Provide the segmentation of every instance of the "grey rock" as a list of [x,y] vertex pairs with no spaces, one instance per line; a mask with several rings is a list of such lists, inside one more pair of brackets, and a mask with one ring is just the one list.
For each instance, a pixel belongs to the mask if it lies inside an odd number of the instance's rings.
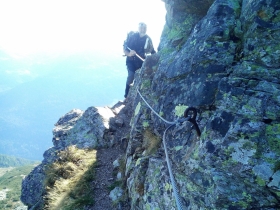
[[119,118],[117,118],[116,120],[115,118],[115,123],[118,127],[122,127],[124,123],[123,119]]
[[122,178],[122,174],[123,173],[119,172],[117,174],[117,180],[121,180],[123,177]]
[[273,174],[272,179],[272,181],[268,183],[268,184],[267,186],[272,188],[278,191],[280,191],[280,170],[277,171],[277,172]]
[[[56,149],[62,149],[68,146],[72,145],[76,145],[80,148],[91,148],[108,145],[112,143],[109,141],[104,141],[103,137],[105,133],[105,131],[109,129],[109,122],[111,117],[112,119],[115,115],[110,108],[106,107],[90,107],[84,112],[79,112],[76,110],[70,112],[60,119],[53,130],[53,142]],[[75,116],[74,118],[68,116]]]
[[123,194],[123,190],[119,187],[114,188],[112,191],[111,191],[109,196],[113,202],[117,201]]
[[21,200],[23,203],[29,207],[33,207],[42,208],[43,204],[43,196],[45,192],[45,185],[44,187],[45,176],[44,169],[42,164],[39,165],[33,169],[31,173],[23,179],[22,183]]
[[119,159],[116,159],[113,163],[113,167],[116,168],[120,166],[119,161]]

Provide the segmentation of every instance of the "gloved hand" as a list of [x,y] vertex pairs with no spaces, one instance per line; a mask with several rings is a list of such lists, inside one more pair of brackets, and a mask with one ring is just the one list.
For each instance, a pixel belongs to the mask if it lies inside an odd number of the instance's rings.
[[130,50],[130,51],[127,56],[132,57],[130,56],[135,56],[136,54],[137,53],[133,50]]

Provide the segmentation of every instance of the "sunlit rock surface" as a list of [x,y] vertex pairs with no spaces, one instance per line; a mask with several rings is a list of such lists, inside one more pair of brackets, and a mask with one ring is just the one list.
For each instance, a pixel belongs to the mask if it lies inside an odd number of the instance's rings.
[[56,148],[64,148],[70,145],[77,145],[78,147],[85,148],[95,147],[108,145],[111,142],[103,142],[103,138],[105,130],[109,128],[109,122],[110,118],[114,117],[115,115],[112,110],[106,107],[89,107],[84,113],[80,110],[73,110],[69,113],[64,116],[56,123],[56,127],[53,130],[54,137],[53,138],[53,143]]

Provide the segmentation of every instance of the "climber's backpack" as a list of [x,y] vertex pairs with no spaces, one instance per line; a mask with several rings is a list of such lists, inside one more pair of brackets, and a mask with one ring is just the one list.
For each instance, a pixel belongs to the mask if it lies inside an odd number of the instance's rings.
[[127,37],[125,41],[124,42],[124,50],[125,48],[128,52],[130,50],[127,48],[134,49],[134,46],[132,46],[136,43],[137,39],[137,32],[131,31],[127,34]]

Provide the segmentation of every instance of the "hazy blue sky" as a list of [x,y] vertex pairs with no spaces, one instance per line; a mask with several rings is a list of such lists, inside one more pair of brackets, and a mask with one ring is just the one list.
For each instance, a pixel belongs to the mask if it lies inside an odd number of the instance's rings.
[[148,34],[152,39],[156,49],[158,45],[165,21],[165,6],[161,0],[34,0],[0,0],[0,153],[14,155],[34,159],[41,159],[44,151],[52,145],[52,129],[55,122],[63,115],[74,108],[86,109],[90,106],[97,106],[112,105],[123,98],[126,77],[127,73],[122,49],[123,42],[128,32],[137,29],[139,22],[146,22],[148,26]]
[[165,20],[165,10],[164,3],[160,0],[100,0],[98,1],[92,0],[8,0],[6,1],[0,1],[0,26],[1,30],[0,37],[0,50],[6,52],[16,58],[40,52],[57,53],[66,52],[70,53],[74,52],[87,50],[92,51],[101,50],[110,53],[122,53],[122,43],[128,31],[133,30],[137,30],[137,24],[141,21],[146,22],[148,26],[148,32],[157,48]]

